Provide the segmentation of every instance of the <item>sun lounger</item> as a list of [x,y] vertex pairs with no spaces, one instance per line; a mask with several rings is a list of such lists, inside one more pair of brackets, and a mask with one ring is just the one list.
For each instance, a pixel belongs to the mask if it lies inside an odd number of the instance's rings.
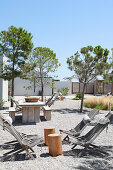
[[10,119],[5,118],[3,114],[0,114],[0,124],[3,128],[3,130],[7,130],[10,134],[14,136],[16,140],[5,143],[8,144],[13,144],[18,147],[16,147],[12,150],[4,154],[3,159],[2,157],[3,161],[21,152],[26,151],[26,159],[31,158],[29,159],[34,159],[34,156],[30,153],[29,149],[30,150],[33,152],[35,151],[31,148],[38,144],[42,143],[43,139],[41,138],[37,135],[28,135],[18,132],[15,127],[11,124]]
[[99,123],[96,124],[86,135],[79,137],[76,138],[71,136],[68,141],[70,143],[74,145],[72,148],[73,149],[78,145],[83,146],[81,147],[85,147],[84,148],[79,154],[80,157],[86,149],[97,149],[97,150],[102,152],[105,153],[106,153],[106,152],[102,150],[101,151],[99,147],[91,143],[99,136],[99,135],[107,126],[108,128],[108,124],[112,121],[113,121],[113,115],[110,113],[109,113],[105,116],[106,117],[101,119],[100,118]]
[[14,99],[11,95],[10,97],[11,99],[16,106],[15,111],[17,113],[21,113],[22,112],[22,108],[23,107],[19,106],[19,102],[15,100]]
[[46,101],[45,105],[50,107],[53,103],[54,105],[54,103],[58,96],[56,92],[54,92],[54,94],[50,97],[52,98],[50,98]]
[[100,112],[99,111],[94,109],[95,110],[90,111],[89,114],[85,115],[85,116],[82,120],[75,128],[68,130],[60,130],[61,134],[62,133],[68,134],[67,135],[63,140],[63,141],[68,140],[69,136],[71,136],[78,137],[84,129],[87,125],[88,127],[88,125],[90,122],[95,116],[96,115]]

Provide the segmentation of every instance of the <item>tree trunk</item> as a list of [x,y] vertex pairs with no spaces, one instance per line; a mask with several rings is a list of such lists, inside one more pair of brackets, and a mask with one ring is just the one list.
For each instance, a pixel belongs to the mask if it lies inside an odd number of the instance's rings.
[[83,105],[84,95],[86,84],[87,83],[84,83],[83,88],[82,94],[81,105],[80,112],[84,111],[83,110]]
[[35,77],[34,80],[34,94],[35,92],[35,83],[36,85],[35,81]]
[[42,94],[42,99],[41,99],[43,102],[43,94],[44,90],[43,85],[43,81],[41,77],[41,85],[42,91],[41,89],[42,93],[41,96]]
[[[12,86],[11,95],[13,98],[14,94],[14,77],[12,80]],[[11,107],[13,107],[13,102],[11,98]]]

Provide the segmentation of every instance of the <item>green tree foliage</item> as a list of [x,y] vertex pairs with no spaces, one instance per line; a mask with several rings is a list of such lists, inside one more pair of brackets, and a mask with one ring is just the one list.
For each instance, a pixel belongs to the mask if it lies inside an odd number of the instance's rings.
[[33,51],[32,56],[30,58],[29,63],[33,63],[31,64],[35,66],[35,69],[29,73],[26,77],[27,78],[32,82],[34,82],[34,88],[36,84],[40,87],[41,87],[42,97],[42,101],[43,99],[44,86],[45,86],[49,83],[50,79],[49,77],[51,77],[50,73],[51,73],[55,72],[60,64],[59,63],[57,57],[56,59],[56,54],[51,50],[49,48],[43,47],[36,47]]
[[83,90],[82,94],[81,105],[80,112],[82,112],[83,108],[84,91],[85,91],[86,84],[91,81],[96,79],[98,75],[102,75],[102,76],[107,74],[111,66],[111,64],[107,61],[109,60],[108,56],[109,52],[107,49],[104,49],[100,46],[96,46],[94,49],[92,46],[89,46],[81,48],[80,53],[77,51],[74,55],[67,59],[68,68],[72,71],[74,71],[77,79],[82,83],[83,83]]
[[8,65],[5,65],[1,71],[1,78],[5,79],[6,80],[11,80],[12,82],[12,97],[14,94],[14,78],[19,77],[21,77],[22,73],[22,68],[24,67],[25,63],[26,59],[27,60],[30,53],[33,47],[32,38],[32,37],[31,33],[28,33],[25,29],[21,28],[22,27],[17,28],[13,26],[12,26],[8,28],[8,31],[1,31],[0,34],[0,55],[1,55],[5,54],[8,59]]

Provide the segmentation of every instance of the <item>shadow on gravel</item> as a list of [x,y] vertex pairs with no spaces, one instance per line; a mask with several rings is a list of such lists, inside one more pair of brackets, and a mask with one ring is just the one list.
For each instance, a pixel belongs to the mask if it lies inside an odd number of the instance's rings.
[[40,157],[50,157],[52,156],[48,153],[44,153],[40,154]]
[[64,108],[60,109],[53,109],[52,112],[59,112],[61,114],[71,114],[69,113],[81,114],[82,115],[90,112],[89,110],[85,110],[81,113],[80,112],[80,110],[78,109],[71,109],[67,108]]
[[[11,157],[7,158],[7,160],[0,156],[0,162],[14,161],[25,161],[26,160],[25,155],[25,153],[21,154],[18,154]],[[36,159],[36,155],[35,154],[31,154],[35,157]]]
[[[86,149],[85,152],[83,152],[83,153],[80,157],[84,158],[88,157],[86,158],[92,158],[97,157],[102,158],[107,157],[111,155],[113,155],[113,146],[109,145],[111,146],[99,146],[100,150],[100,151],[93,149]],[[80,152],[81,152],[84,150],[82,149],[72,149],[74,150],[64,151],[63,154],[65,156],[71,156],[75,158],[79,157]],[[106,153],[106,154],[101,152],[101,151],[105,151]]]
[[[35,122],[31,123],[22,123],[22,116],[17,116],[16,114],[15,121],[13,124],[15,126],[28,125],[36,125],[36,123]],[[46,121],[47,121],[44,116],[40,116],[40,120],[41,122]]]
[[67,157],[72,156],[74,158],[87,158],[83,161],[79,163],[81,164],[77,167],[73,167],[73,168],[81,170],[108,170],[113,169],[113,162],[112,164],[113,157],[109,156],[113,154],[113,146],[103,146],[105,147],[101,147],[108,153],[106,154],[104,154],[99,151],[98,153],[96,149],[96,151],[94,150],[86,150],[86,152],[82,155],[80,156],[82,157],[78,157],[79,153],[83,150],[81,149],[76,149],[68,151],[64,151],[63,154],[65,156],[69,156]]
[[101,159],[98,159],[94,160],[86,160],[80,164],[83,164],[77,167],[76,168],[76,169],[81,170],[109,170],[113,169],[113,165],[109,162],[110,161],[105,159],[99,160]]
[[[9,150],[2,156],[0,156],[0,162],[13,161],[22,161],[26,160],[25,155],[25,153],[20,153],[18,154],[19,153],[15,154],[14,152],[14,155],[10,155],[10,152],[8,155],[7,153],[14,150],[16,151],[16,148],[20,149],[18,148],[20,148],[20,144],[18,143],[14,144],[8,144],[0,145],[0,150]],[[35,157],[36,159],[36,155],[35,154],[31,154]]]

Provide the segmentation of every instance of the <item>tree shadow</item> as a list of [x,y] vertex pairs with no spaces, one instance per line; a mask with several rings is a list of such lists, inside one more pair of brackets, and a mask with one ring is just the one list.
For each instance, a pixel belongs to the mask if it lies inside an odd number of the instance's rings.
[[109,160],[104,159],[100,160],[101,159],[98,159],[94,160],[86,160],[81,163],[83,165],[81,165],[77,167],[76,168],[76,169],[81,170],[109,170],[113,169],[113,166],[110,162],[109,164]]
[[[22,120],[22,116],[20,115],[16,115],[15,118],[15,122],[12,124],[15,126],[28,125],[36,125],[36,123],[35,122],[31,122],[23,123]],[[40,120],[41,122],[46,121],[47,121],[44,116],[40,116]]]
[[[104,146],[100,149],[104,149],[102,150],[106,151],[107,154],[105,154],[99,151],[92,149],[94,150],[85,150],[85,151],[79,158],[87,158],[77,167],[75,167],[75,169],[84,170],[101,170],[105,169],[106,170],[113,169],[113,166],[110,161],[112,161],[113,157],[110,155],[113,155],[113,146]],[[65,156],[69,156],[67,157],[72,156],[74,158],[78,158],[78,157],[79,153],[84,149],[75,149],[68,151],[64,151],[63,154]]]
[[[81,158],[86,157],[90,158],[97,157],[102,158],[107,156],[108,158],[108,155],[112,155],[113,153],[113,146],[109,145],[111,146],[100,146],[99,145],[98,150],[93,148],[94,149],[87,149],[86,148],[84,153],[83,151],[83,153],[80,157],[83,157]],[[65,156],[70,156],[75,157],[73,158],[79,157],[80,151],[81,153],[84,149],[80,149],[76,148],[77,149],[73,149],[68,151],[64,151],[63,154]],[[103,151],[106,153],[101,152]]]
[[79,109],[71,109],[67,108],[63,108],[61,109],[53,109],[52,112],[59,112],[61,114],[69,114],[73,113],[83,115],[90,112],[90,111],[86,109],[82,111],[84,112],[81,113]]

